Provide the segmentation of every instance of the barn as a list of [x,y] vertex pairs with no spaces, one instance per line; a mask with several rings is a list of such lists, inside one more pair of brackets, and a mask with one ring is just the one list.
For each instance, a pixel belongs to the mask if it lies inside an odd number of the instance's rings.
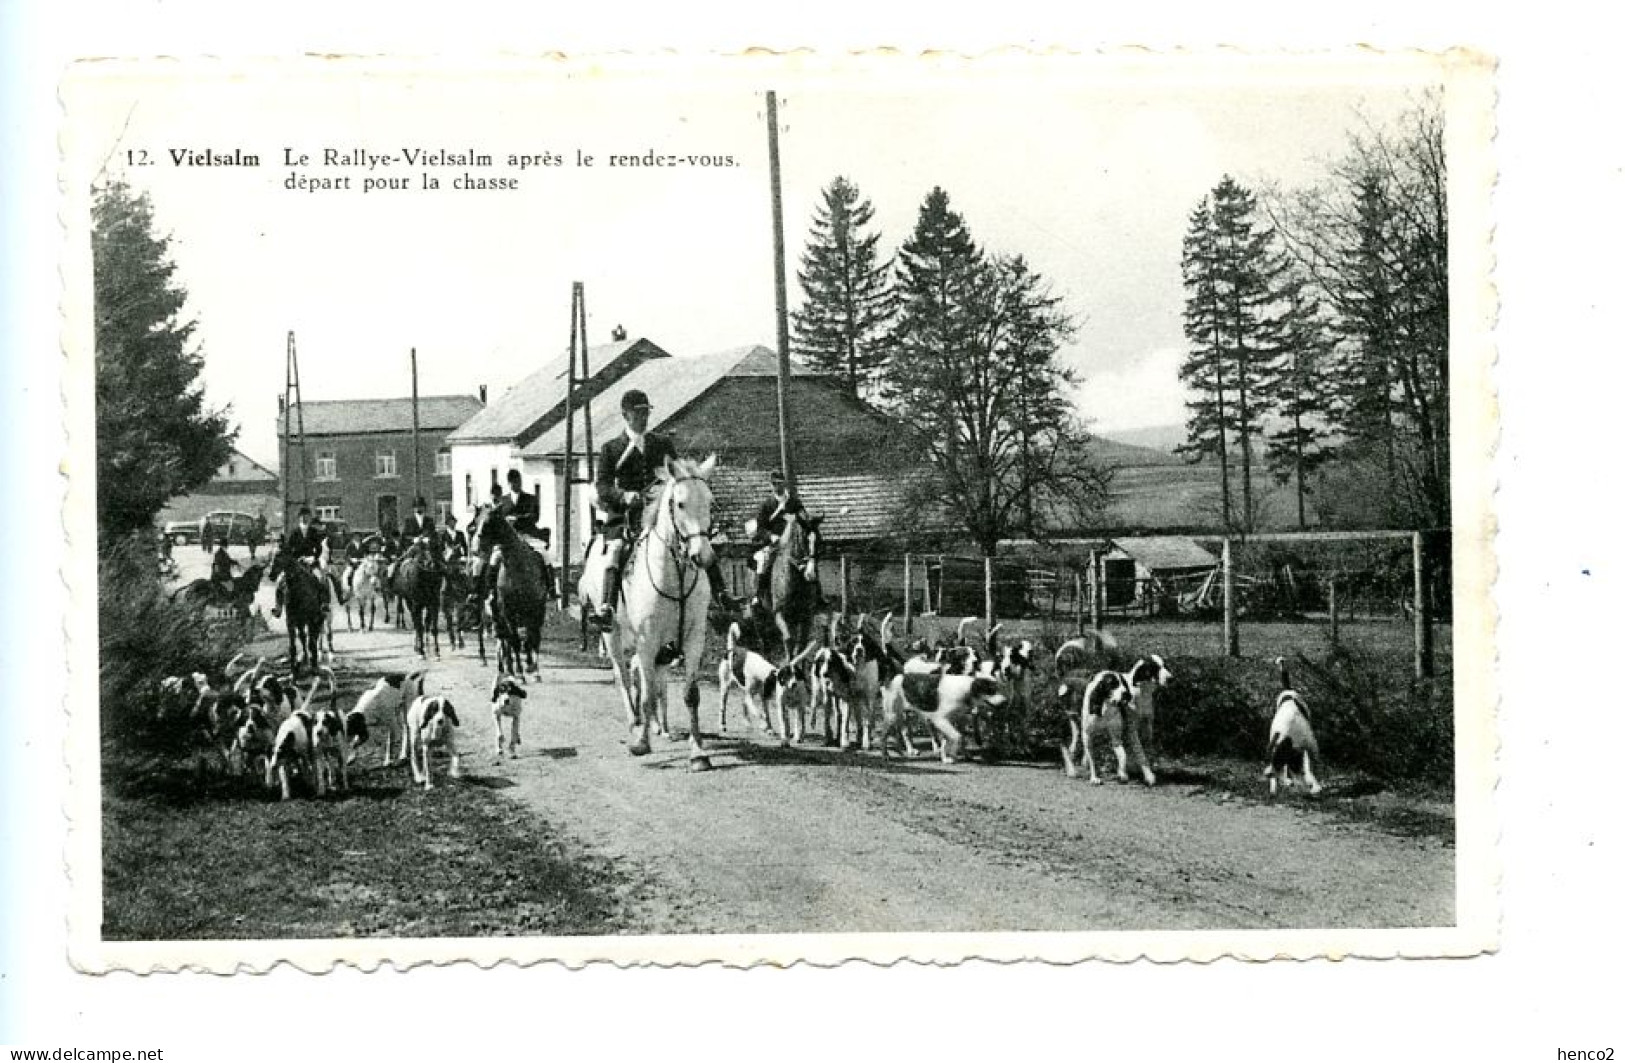
[[280,482],[277,473],[234,448],[210,481],[185,495],[177,495],[170,499],[158,516],[157,525],[161,527],[170,522],[200,521],[208,512],[229,511],[265,516],[268,527],[274,530],[282,524]]

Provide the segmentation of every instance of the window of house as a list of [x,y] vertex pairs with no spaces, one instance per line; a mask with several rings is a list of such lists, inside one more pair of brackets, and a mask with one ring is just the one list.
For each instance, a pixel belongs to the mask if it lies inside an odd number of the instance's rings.
[[441,527],[444,527],[448,518],[452,515],[453,508],[452,501],[448,499],[437,499],[435,502],[436,516],[437,522]]
[[375,477],[394,477],[398,476],[395,451],[380,451],[375,454]]
[[451,476],[452,469],[451,453],[449,449],[441,449],[436,453],[435,468],[435,475],[440,476]]
[[472,508],[476,503],[474,496],[472,482],[472,473],[465,473],[464,498],[465,508]]
[[336,452],[328,452],[319,452],[316,458],[315,478],[319,480],[337,480],[336,465]]
[[324,500],[318,499],[313,506],[314,513],[317,520],[322,521],[335,521],[341,519],[341,503],[335,500]]

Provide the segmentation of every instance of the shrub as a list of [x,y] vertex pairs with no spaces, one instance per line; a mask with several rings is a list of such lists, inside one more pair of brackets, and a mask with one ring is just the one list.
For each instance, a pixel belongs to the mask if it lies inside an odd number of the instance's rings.
[[172,600],[158,575],[156,543],[150,531],[132,533],[103,549],[98,559],[99,689],[103,738],[119,745],[156,752],[170,749],[181,734],[180,728],[158,726],[155,717],[159,682],[166,676],[218,670],[252,637],[252,621],[210,621],[199,607]]

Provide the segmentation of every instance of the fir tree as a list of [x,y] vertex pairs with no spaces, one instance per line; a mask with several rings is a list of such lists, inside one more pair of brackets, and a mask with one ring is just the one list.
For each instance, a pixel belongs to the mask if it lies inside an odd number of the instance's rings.
[[885,342],[896,314],[889,281],[892,264],[879,260],[879,233],[868,231],[873,219],[873,207],[845,177],[836,177],[824,191],[798,271],[802,294],[801,306],[792,314],[792,351],[812,366],[838,376],[853,396],[874,398],[877,374],[886,357]]
[[170,498],[205,484],[228,458],[235,433],[224,411],[206,410],[198,378],[203,356],[190,348],[195,323],[181,319],[187,293],[174,282],[174,267],[168,258],[167,239],[156,234],[150,201],[115,178],[97,188],[91,208],[95,319],[98,526],[105,543],[147,526]]
[[1305,279],[1295,276],[1282,291],[1287,305],[1281,325],[1281,348],[1277,376],[1267,383],[1267,391],[1281,425],[1270,435],[1265,458],[1278,483],[1294,482],[1298,525],[1302,530],[1308,527],[1306,500],[1308,478],[1335,455],[1323,426],[1330,406],[1328,372],[1333,346],[1329,328]]

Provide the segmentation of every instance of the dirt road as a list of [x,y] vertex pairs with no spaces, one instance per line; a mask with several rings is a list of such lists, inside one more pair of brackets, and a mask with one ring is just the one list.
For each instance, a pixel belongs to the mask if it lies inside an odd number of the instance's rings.
[[[491,675],[469,652],[431,661],[430,691],[451,695],[461,714],[465,771],[513,800],[516,815],[535,813],[630,872],[629,902],[638,932],[946,931],[1440,926],[1454,923],[1454,848],[1437,836],[1403,837],[1288,800],[1274,805],[1223,797],[1194,786],[1091,785],[1064,777],[1057,767],[942,764],[925,758],[884,763],[877,756],[807,747],[782,750],[763,736],[747,737],[738,712],[714,742],[716,771],[689,773],[685,742],[657,738],[652,755],[634,759],[625,751],[623,715],[607,670],[554,651],[526,703],[522,756],[498,762],[486,697]],[[339,622],[340,663],[363,673],[415,665],[408,635],[347,633]],[[702,686],[702,731],[718,735],[717,689]]]

